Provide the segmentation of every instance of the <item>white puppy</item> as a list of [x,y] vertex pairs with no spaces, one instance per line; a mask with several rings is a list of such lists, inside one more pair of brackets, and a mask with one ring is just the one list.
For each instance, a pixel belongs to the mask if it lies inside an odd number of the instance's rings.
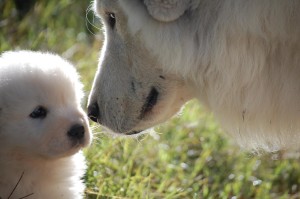
[[75,199],[83,197],[84,186],[80,179],[83,175],[85,168],[85,161],[83,155],[77,152],[82,148],[90,144],[91,136],[86,115],[80,105],[80,101],[82,97],[82,86],[79,80],[79,76],[73,66],[58,56],[53,54],[27,51],[21,51],[17,52],[5,52],[0,58],[0,198],[4,199],[8,198],[17,199],[25,197],[32,199]]

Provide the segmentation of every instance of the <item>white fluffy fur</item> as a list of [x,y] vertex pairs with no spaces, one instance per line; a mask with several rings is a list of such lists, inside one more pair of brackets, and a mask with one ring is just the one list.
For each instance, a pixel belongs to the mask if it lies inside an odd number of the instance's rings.
[[[256,0],[189,0],[189,5],[184,14],[170,22],[159,21],[161,6],[155,4],[166,1],[154,0],[151,8],[148,4],[150,0],[145,0],[146,6],[141,0],[131,0],[115,1],[97,0],[95,9],[105,22],[102,10],[116,13],[117,25],[115,30],[106,32],[108,43],[105,49],[104,63],[108,63],[112,57],[107,55],[114,50],[110,48],[115,38],[120,43],[125,42],[128,47],[122,50],[132,51],[131,44],[134,48],[147,49],[148,53],[143,55],[145,60],[150,56],[155,56],[158,62],[157,66],[165,72],[185,81],[187,86],[197,98],[211,110],[227,132],[245,148],[256,149],[275,150],[281,148],[291,148],[298,147],[300,142],[300,126],[299,122],[300,114],[300,16],[300,1],[289,0],[281,1],[266,0],[262,1]],[[132,63],[137,63],[134,57],[130,57]],[[132,117],[130,114],[125,117]],[[157,17],[152,17],[156,13]]]
[[[80,105],[82,94],[82,86],[75,68],[69,63],[58,56],[53,54],[27,51],[20,51],[18,52],[6,52],[0,56],[0,198],[8,198],[17,182],[21,178],[20,182],[10,198],[20,198],[32,194],[29,198],[44,199],[78,199],[83,198],[84,185],[81,180],[85,170],[85,160],[83,154],[79,150],[90,143],[91,137],[87,119],[85,114]],[[68,137],[67,132],[73,124],[82,124],[85,129],[85,135],[81,142],[75,142]],[[29,116],[37,106],[44,106],[48,111],[47,116],[43,119],[34,119]]]

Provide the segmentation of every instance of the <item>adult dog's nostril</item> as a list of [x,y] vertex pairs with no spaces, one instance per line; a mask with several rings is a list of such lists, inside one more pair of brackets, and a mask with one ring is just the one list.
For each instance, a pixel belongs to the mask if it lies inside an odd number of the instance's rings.
[[70,138],[78,140],[82,139],[84,137],[85,129],[83,125],[79,124],[76,124],[72,126],[68,132],[69,133],[67,133]]
[[99,113],[99,108],[97,103],[94,103],[88,106],[88,116],[92,121],[96,122],[98,121]]

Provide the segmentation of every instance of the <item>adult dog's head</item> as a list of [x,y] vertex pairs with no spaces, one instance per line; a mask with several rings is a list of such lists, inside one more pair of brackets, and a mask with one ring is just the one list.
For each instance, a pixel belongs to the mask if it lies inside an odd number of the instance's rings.
[[[163,122],[175,114],[185,102],[192,98],[192,95],[187,87],[186,83],[181,76],[177,75],[176,70],[168,70],[167,67],[177,60],[182,58],[180,52],[177,53],[178,46],[178,42],[171,39],[182,37],[176,29],[176,24],[171,22],[180,18],[190,4],[182,1],[157,1],[125,0],[121,1],[113,0],[97,0],[95,3],[95,10],[102,20],[105,32],[105,40],[101,55],[98,69],[89,99],[88,112],[90,119],[101,124],[116,133],[127,135],[137,134],[144,130],[157,124]],[[163,63],[158,56],[165,57],[168,63]],[[184,70],[185,65],[181,65],[179,70]],[[153,49],[159,49],[160,51],[154,53]],[[159,11],[160,7],[165,10]]]
[[62,157],[74,154],[80,149],[90,143],[91,137],[87,119],[85,114],[80,105],[80,101],[82,97],[82,86],[79,81],[79,77],[73,66],[58,56],[47,53],[41,53],[24,51],[18,52],[8,52],[0,56],[0,150],[50,158]]

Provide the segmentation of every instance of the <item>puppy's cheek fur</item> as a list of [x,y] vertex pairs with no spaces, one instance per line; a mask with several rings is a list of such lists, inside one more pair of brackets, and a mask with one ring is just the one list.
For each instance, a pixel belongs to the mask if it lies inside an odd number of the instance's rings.
[[[56,157],[67,156],[72,155],[79,151],[80,149],[89,145],[91,141],[91,135],[88,123],[84,122],[85,131],[83,140],[72,140],[67,134],[69,129],[72,125],[75,122],[66,122],[62,124],[61,123],[60,125],[58,121],[58,126],[53,128],[58,130],[59,126],[65,126],[60,130],[62,131],[55,131],[47,133],[47,134],[42,142],[42,143],[46,143],[41,146],[42,150],[42,155],[50,157]],[[78,118],[78,121],[81,121],[81,118]],[[86,121],[86,119],[83,120]]]

